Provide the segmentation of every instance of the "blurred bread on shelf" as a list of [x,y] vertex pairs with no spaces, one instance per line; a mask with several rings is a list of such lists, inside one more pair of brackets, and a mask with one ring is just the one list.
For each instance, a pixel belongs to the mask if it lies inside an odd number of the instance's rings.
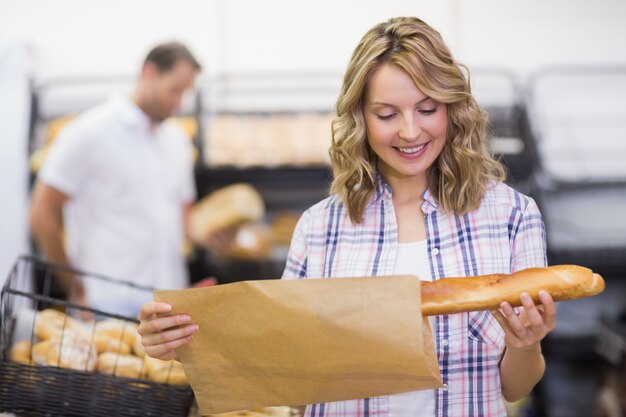
[[[76,118],[78,114],[72,113],[67,115],[50,120],[43,128],[43,139],[41,147],[33,151],[29,159],[29,165],[31,172],[35,173],[39,171],[46,159],[60,131]],[[196,118],[192,116],[180,116],[178,117],[171,117],[169,120],[179,126],[184,133],[192,140],[198,136],[198,122]],[[198,149],[194,146],[192,158],[195,162],[198,157]]]
[[58,135],[61,130],[66,127],[69,123],[75,119],[77,115],[74,113],[70,113],[70,114],[57,118],[50,120],[47,124],[45,130],[45,145],[51,145],[54,141]]
[[329,164],[328,150],[331,143],[331,125],[334,115],[329,113],[304,112],[306,113],[238,114],[220,114],[208,119],[204,140],[205,160],[209,166],[262,167],[289,166],[312,166]]
[[181,128],[186,135],[191,139],[196,138],[198,131],[198,123],[195,117],[184,117],[172,117],[169,119]]
[[203,242],[210,238],[216,232],[248,222],[255,222],[261,220],[265,214],[265,205],[261,196],[255,188],[248,184],[240,183],[219,189],[203,198],[191,208],[189,223],[191,239],[197,242]]
[[292,239],[293,233],[301,215],[301,213],[295,212],[278,212],[273,218],[270,224],[270,231],[272,245],[289,245]]
[[267,258],[270,254],[270,239],[268,230],[262,225],[258,223],[247,223],[240,227],[235,236],[232,246],[226,255],[235,258],[250,259]]

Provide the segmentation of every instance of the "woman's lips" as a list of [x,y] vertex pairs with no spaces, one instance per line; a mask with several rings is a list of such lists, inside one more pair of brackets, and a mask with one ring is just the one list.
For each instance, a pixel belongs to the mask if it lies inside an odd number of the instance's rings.
[[406,159],[414,159],[419,157],[424,154],[427,149],[430,142],[427,142],[422,144],[409,147],[393,147],[400,156]]

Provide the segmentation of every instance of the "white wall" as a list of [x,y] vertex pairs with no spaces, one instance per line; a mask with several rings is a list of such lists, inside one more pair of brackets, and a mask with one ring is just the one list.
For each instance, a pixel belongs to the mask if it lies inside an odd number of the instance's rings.
[[175,38],[187,43],[204,63],[208,73],[227,73],[247,71],[343,71],[353,48],[362,34],[372,25],[394,15],[416,15],[425,19],[441,32],[459,58],[469,64],[506,66],[524,75],[547,64],[570,63],[626,63],[626,50],[621,42],[626,36],[626,3],[622,0],[527,0],[522,2],[510,0],[388,0],[336,0],[300,1],[278,0],[113,0],[93,2],[81,0],[0,0],[0,35],[22,36],[32,44],[35,52],[35,70],[39,79],[65,75],[122,74],[135,73],[147,49],[159,41]]
[[347,1],[323,0],[312,2],[281,0],[253,1],[247,0],[226,0],[219,3],[224,18],[223,29],[219,34],[222,42],[219,65],[224,73],[253,70],[266,71],[284,70],[315,71],[332,71],[343,72],[353,50],[362,35],[374,25],[390,17],[401,15],[420,15],[443,32],[449,33],[454,30],[450,26],[450,1],[400,0],[379,1],[375,0]]
[[459,0],[458,38],[462,40],[458,56],[470,65],[504,65],[521,74],[527,74],[549,65],[587,65],[626,64],[626,48],[623,43],[626,38],[626,2],[622,0],[532,0],[521,1],[501,0]]
[[5,35],[21,36],[33,46],[35,53],[35,68],[38,79],[70,75],[124,75],[136,73],[142,60],[150,47],[161,41],[176,39],[186,43],[209,68],[214,62],[215,43],[217,39],[215,1],[183,0],[118,0],[96,1],[68,0],[51,1],[41,0],[0,0],[0,36]]
[[18,256],[28,252],[27,230],[27,190],[28,178],[27,155],[27,135],[30,110],[30,90],[29,82],[31,58],[29,48],[21,41],[5,39],[0,39],[0,286],[4,285],[5,279]]

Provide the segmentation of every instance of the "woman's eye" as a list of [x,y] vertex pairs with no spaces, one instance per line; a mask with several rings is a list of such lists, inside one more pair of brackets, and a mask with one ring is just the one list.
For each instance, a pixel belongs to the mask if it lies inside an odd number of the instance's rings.
[[388,120],[395,116],[395,113],[391,113],[393,114],[383,115],[376,115],[378,119],[383,120]]
[[437,111],[437,107],[436,107],[432,109],[418,110],[420,114],[429,115],[435,113]]

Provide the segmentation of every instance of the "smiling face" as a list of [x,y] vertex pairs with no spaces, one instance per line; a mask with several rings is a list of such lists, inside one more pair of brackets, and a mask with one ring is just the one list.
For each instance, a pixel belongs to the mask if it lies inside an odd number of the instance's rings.
[[367,140],[372,150],[379,157],[378,170],[392,187],[399,181],[412,181],[422,190],[426,188],[428,170],[436,160],[445,145],[448,119],[446,105],[435,101],[422,93],[415,85],[407,73],[396,65],[387,63],[378,68],[371,76],[368,82],[363,111],[367,129]]

